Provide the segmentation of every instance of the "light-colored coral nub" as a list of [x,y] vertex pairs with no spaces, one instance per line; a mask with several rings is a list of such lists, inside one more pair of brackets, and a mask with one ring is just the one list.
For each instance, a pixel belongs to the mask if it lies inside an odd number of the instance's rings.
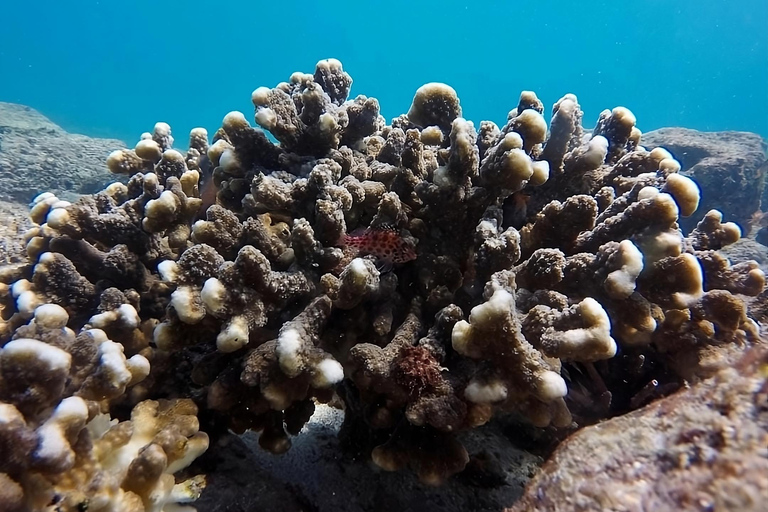
[[245,346],[249,340],[249,329],[247,319],[242,316],[233,316],[225,327],[217,337],[217,348],[224,353],[233,352]]
[[159,181],[158,176],[153,171],[144,175],[144,189],[147,190],[156,189],[159,185]]
[[658,164],[665,159],[673,159],[672,155],[669,151],[662,147],[656,147],[650,151],[650,156],[653,161]]
[[140,318],[136,310],[133,305],[129,304],[122,304],[117,309],[122,325],[129,329],[133,329],[137,328],[140,322]]
[[469,344],[474,325],[482,331],[483,327],[495,319],[503,316],[509,314],[514,305],[514,295],[504,290],[500,289],[495,291],[488,301],[478,305],[473,308],[470,313],[469,322],[463,320],[456,323],[452,331],[452,345],[455,350],[463,355],[471,356],[471,352]]
[[46,329],[60,329],[65,327],[69,319],[68,314],[64,308],[55,304],[44,304],[35,308],[34,315],[35,323],[39,326]]
[[231,130],[240,130],[245,129],[251,127],[245,116],[242,112],[236,111],[232,111],[226,114],[222,122],[222,126],[226,131]]
[[620,268],[610,273],[605,280],[604,287],[609,296],[614,299],[624,299],[628,297],[634,292],[636,284],[636,280],[643,269],[643,256],[640,250],[629,240],[624,240],[619,244],[618,261]]
[[173,334],[173,327],[166,321],[156,325],[153,331],[153,340],[159,349],[164,350],[169,350],[172,348],[174,339]]
[[19,312],[22,315],[26,318],[32,315],[35,309],[41,304],[41,300],[34,291],[29,290],[20,294],[16,299],[16,305]]
[[88,418],[88,407],[82,398],[73,396],[66,398],[60,402],[48,420],[37,429],[38,444],[33,457],[40,463],[53,466],[56,470],[61,471],[71,468],[75,461],[75,454],[66,436],[78,427],[84,426]]
[[663,160],[659,164],[659,171],[667,173],[678,173],[681,169],[681,164],[676,160],[672,158],[668,158]]
[[524,133],[526,139],[526,143],[530,146],[535,144],[539,144],[545,140],[547,131],[547,124],[543,116],[538,111],[531,109],[526,109],[518,115],[516,121],[521,124],[521,129]]
[[292,73],[288,80],[292,83],[297,84],[308,81],[313,80],[313,75],[297,71],[297,72]]
[[164,122],[157,122],[154,126],[153,135],[160,137],[168,137],[171,133],[171,128],[169,124]]
[[484,324],[496,317],[509,313],[514,306],[514,297],[511,293],[500,289],[495,291],[488,301],[472,308],[469,319],[470,323],[475,323]]
[[274,110],[265,107],[258,110],[255,115],[255,121],[258,125],[267,130],[271,130],[274,129],[277,123],[277,116]]
[[207,153],[212,165],[216,166],[220,165],[220,160],[221,156],[225,150],[229,149],[233,149],[233,146],[224,139],[219,139],[210,146]]
[[528,184],[532,186],[539,186],[545,183],[549,179],[550,169],[549,162],[545,160],[537,161],[532,162],[533,172],[529,179]]
[[227,294],[225,286],[216,278],[210,278],[206,280],[201,291],[201,297],[206,309],[214,315],[222,312],[225,305],[225,299]]
[[122,344],[108,340],[99,345],[100,364],[109,380],[110,387],[116,389],[123,388],[131,381],[132,377],[131,373],[126,366],[126,360]]
[[65,208],[71,206],[71,204],[69,201],[61,200],[57,200],[57,201],[53,203],[51,207],[52,209]]
[[632,112],[626,107],[618,106],[620,107],[615,107],[612,111],[612,118],[623,126],[629,129],[630,128],[635,126],[636,122],[636,118]]
[[506,134],[505,135],[501,143],[503,150],[522,149],[523,145],[523,140],[519,133],[513,131]]
[[180,151],[173,149],[169,149],[164,151],[162,155],[162,160],[166,162],[172,163],[176,163],[181,164],[185,162],[184,157]]
[[679,208],[681,216],[687,217],[693,214],[698,207],[700,199],[700,191],[698,186],[692,179],[677,173],[668,175],[665,185],[663,189],[673,197]]
[[506,385],[500,381],[495,381],[484,383],[472,380],[465,390],[464,395],[467,400],[473,403],[481,404],[492,403],[502,401],[507,398],[508,392]]
[[661,192],[654,199],[655,205],[659,213],[658,218],[659,221],[664,221],[671,224],[677,220],[679,216],[679,209],[673,197],[667,193]]
[[162,192],[158,198],[148,201],[145,207],[145,213],[147,217],[156,219],[165,216],[173,217],[176,212],[178,199],[174,193],[169,190],[166,190]]
[[37,204],[46,200],[57,197],[51,192],[44,192],[39,194],[32,200],[32,204]]
[[536,385],[536,393],[538,398],[545,402],[550,402],[567,395],[567,386],[563,378],[558,373],[551,371],[543,371],[538,377],[538,381]]
[[578,102],[576,95],[572,93],[568,93],[558,100],[558,101],[553,108],[553,112],[558,115],[567,117],[573,114],[576,109]]
[[135,146],[134,150],[139,158],[146,160],[155,162],[159,161],[162,156],[162,150],[159,144],[155,141],[151,139],[142,139]]
[[68,372],[71,364],[71,356],[68,352],[47,343],[37,340],[29,338],[19,338],[9,341],[0,351],[0,360],[5,360],[9,358],[17,360],[36,360],[45,365],[47,370],[51,372],[58,371],[63,371]]
[[332,58],[327,59],[323,59],[317,62],[316,68],[324,70],[337,71],[342,71],[342,63],[338,59]]
[[457,94],[454,88],[447,84],[439,82],[431,82],[423,85],[417,89],[415,96],[423,100],[435,96],[456,97]]
[[124,150],[114,150],[107,156],[106,165],[110,171],[116,174],[121,172],[121,168],[124,161],[125,161]]
[[83,331],[83,332],[92,338],[94,344],[99,344],[109,339],[105,332],[101,329],[95,328],[90,328]]
[[137,311],[131,304],[122,304],[117,309],[103,312],[95,315],[89,319],[89,323],[93,328],[102,329],[106,328],[113,324],[118,323],[121,328],[128,329],[133,329],[137,328],[140,321]]
[[105,192],[111,197],[116,197],[127,194],[128,191],[127,186],[122,183],[118,182],[113,182],[106,187]]
[[590,168],[596,169],[597,168],[604,163],[606,157],[608,152],[609,143],[607,139],[601,135],[597,135],[590,140],[588,144],[588,148],[583,157],[588,164]]
[[336,131],[338,127],[338,125],[332,114],[326,112],[319,117],[318,124],[321,130],[327,133],[332,133]]
[[649,200],[654,198],[661,192],[654,187],[650,186],[646,186],[639,190],[637,197],[638,201]]
[[468,344],[471,332],[471,327],[468,321],[462,320],[454,325],[452,332],[452,347],[459,353],[463,355],[468,355]]
[[533,174],[533,164],[529,156],[521,149],[512,149],[506,153],[504,164],[509,176],[510,180],[509,184],[511,188],[518,188],[517,184],[521,181],[529,179]]
[[366,279],[369,272],[364,260],[361,258],[354,258],[349,265],[350,272],[354,275],[355,279]]
[[587,297],[578,304],[578,311],[581,317],[584,327],[565,331],[562,337],[563,348],[570,354],[579,354],[579,359],[584,361],[606,359],[613,357],[617,350],[617,345],[610,335],[611,327],[610,320],[607,314],[600,304],[591,297]]
[[63,228],[69,224],[70,216],[67,210],[63,208],[57,208],[59,209],[54,209],[49,212],[46,218],[46,222],[51,228],[59,230]]
[[266,106],[268,104],[270,89],[263,86],[258,88],[253,91],[251,96],[252,102],[255,106],[260,107]]
[[195,292],[191,286],[180,286],[171,294],[171,304],[178,315],[180,320],[187,324],[195,324],[201,321],[205,316],[205,310],[198,301]]
[[44,199],[33,203],[29,213],[29,216],[32,221],[37,224],[41,224],[50,210],[57,204],[62,203],[56,196],[51,195]]
[[277,339],[276,354],[278,357],[281,368],[286,375],[290,377],[294,377],[298,375],[303,368],[302,359],[299,354],[301,346],[301,338],[299,332],[295,329],[288,328],[282,331]]
[[337,361],[328,357],[319,362],[315,368],[313,374],[312,386],[316,388],[326,388],[344,380],[344,371],[342,365]]
[[703,271],[701,265],[694,254],[684,253],[679,256],[682,261],[678,269],[683,276],[681,278],[687,289],[679,292],[673,293],[672,298],[674,307],[681,309],[688,308],[700,298],[704,294],[703,285]]
[[5,425],[18,422],[25,422],[23,415],[21,413],[14,405],[5,403],[0,403],[0,428],[4,428],[4,424]]
[[15,282],[10,286],[12,297],[17,298],[23,293],[31,290],[32,284],[29,280],[25,279],[21,279]]
[[497,223],[495,219],[491,219],[489,220],[483,220],[479,222],[476,228],[476,233],[484,239],[490,238],[498,234],[498,228]]
[[160,275],[162,280],[169,282],[175,282],[179,275],[179,266],[175,261],[171,260],[164,260],[158,264],[157,269]]
[[443,140],[443,134],[439,127],[435,126],[428,126],[422,130],[420,135],[422,143],[426,145],[431,145],[438,146],[442,144]]
[[[457,117],[461,117],[461,109],[458,96],[455,90],[450,86],[444,83],[432,82],[423,85],[417,89],[407,116],[414,124],[421,126],[426,126],[432,124],[437,120],[434,110],[440,109],[439,117],[443,117],[442,121],[451,122]],[[435,106],[440,104],[440,108]]]
[[200,139],[203,140],[207,140],[208,138],[208,132],[205,128],[201,127],[195,127],[197,128],[193,128],[190,132],[190,138]]
[[151,367],[149,361],[143,356],[139,354],[136,354],[126,361],[126,367],[131,375],[131,379],[128,385],[132,386],[144,380],[149,375]]
[[222,152],[219,161],[220,165],[224,170],[228,172],[232,172],[237,170],[241,168],[240,163],[233,149],[227,149]]

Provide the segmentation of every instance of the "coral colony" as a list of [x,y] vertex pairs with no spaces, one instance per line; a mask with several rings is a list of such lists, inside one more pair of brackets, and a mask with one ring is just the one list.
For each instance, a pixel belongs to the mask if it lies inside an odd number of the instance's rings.
[[[210,142],[205,129],[192,130],[188,151],[174,150],[170,127],[161,122],[132,149],[111,153],[106,166],[127,179],[71,204],[46,193],[37,197],[29,213],[36,226],[26,234],[29,263],[0,268],[0,500],[7,510],[165,510],[199,496],[204,477],[181,481],[173,475],[205,451],[217,428],[258,431],[263,449],[284,453],[320,402],[345,407],[348,420],[386,440],[371,449],[372,460],[385,470],[411,469],[424,483],[439,484],[463,469],[469,457],[456,435],[510,412],[536,427],[568,427],[584,418],[621,413],[637,403],[631,399],[660,374],[678,382],[705,374],[708,349],[714,344],[751,344],[759,334],[737,294],[758,295],[765,277],[753,261],[732,266],[717,250],[739,239],[741,230],[712,209],[687,237],[678,229],[677,220],[697,210],[700,190],[665,149],[644,147],[632,113],[623,106],[602,112],[592,133],[584,133],[578,99],[570,93],[554,104],[548,125],[543,104],[533,92],[524,91],[504,126],[464,120],[456,91],[436,82],[418,88],[409,111],[387,125],[374,98],[347,99],[352,80],[336,59],[319,61],[314,74],[294,73],[287,82],[254,90],[255,122],[279,142],[275,144],[239,112],[228,113]],[[385,261],[386,246],[361,251],[353,233],[387,232],[407,255]],[[205,184],[215,188],[215,205],[200,198]],[[597,412],[586,404],[604,404]]]

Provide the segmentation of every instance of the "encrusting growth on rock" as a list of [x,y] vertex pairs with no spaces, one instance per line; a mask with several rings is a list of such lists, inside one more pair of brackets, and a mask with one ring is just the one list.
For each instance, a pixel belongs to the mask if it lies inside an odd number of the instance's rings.
[[[754,262],[733,265],[717,251],[740,238],[740,231],[713,209],[687,237],[678,229],[678,219],[696,211],[701,193],[666,150],[645,148],[633,114],[623,106],[602,112],[591,135],[585,136],[577,97],[568,93],[548,113],[533,91],[524,91],[502,128],[487,120],[477,126],[464,118],[456,90],[434,82],[418,89],[409,112],[386,124],[373,97],[347,98],[353,81],[335,58],[318,62],[314,74],[296,73],[274,88],[260,87],[252,93],[257,129],[240,112],[229,112],[209,142],[206,130],[192,130],[188,152],[175,150],[169,125],[160,122],[132,149],[112,152],[106,167],[128,179],[70,204],[46,193],[37,198],[29,214],[36,225],[26,235],[29,263],[0,271],[0,445],[9,456],[0,461],[0,486],[9,503],[31,506],[54,500],[95,510],[162,510],[165,504],[186,500],[199,481],[174,484],[174,475],[208,446],[195,414],[202,407],[212,427],[259,431],[262,448],[283,453],[314,411],[315,403],[331,401],[340,385],[348,416],[390,440],[372,449],[372,461],[388,471],[410,466],[425,483],[438,485],[463,469],[470,457],[456,434],[489,422],[497,412],[511,413],[538,427],[565,427],[630,409],[630,398],[661,373],[675,385],[706,375],[706,352],[713,343],[750,345],[760,335],[738,294],[755,296],[764,289],[765,277]],[[604,404],[597,413],[588,404]]]

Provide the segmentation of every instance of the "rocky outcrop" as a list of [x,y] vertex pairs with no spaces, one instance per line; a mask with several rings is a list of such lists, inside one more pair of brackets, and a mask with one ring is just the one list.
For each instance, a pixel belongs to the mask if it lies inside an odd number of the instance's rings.
[[763,205],[768,205],[768,198],[763,190],[768,166],[766,159],[766,141],[754,133],[733,131],[705,132],[682,128],[664,128],[642,134],[641,144],[650,148],[660,146],[666,148],[682,165],[682,173],[694,179],[702,189],[702,200],[696,213],[691,217],[681,220],[681,225],[687,233],[710,209],[715,208],[723,212],[725,220],[739,223],[745,233],[750,216]]
[[60,199],[71,200],[82,194],[94,193],[116,179],[108,171],[105,164],[106,158],[112,150],[126,147],[123,142],[115,139],[102,139],[69,133],[30,107],[9,103],[0,102],[0,201],[27,203],[39,193],[49,191],[54,192]]
[[22,234],[33,225],[28,216],[28,209],[24,206],[12,203],[6,203],[0,202],[0,266],[9,264],[20,263],[26,261],[27,256]]
[[750,350],[735,366],[723,369],[713,378],[633,412],[581,430],[564,442],[528,486],[524,497],[507,512],[538,511],[556,511],[560,512],[601,510],[622,511],[697,511],[714,510],[763,511],[768,497],[768,380],[768,347],[762,345]]

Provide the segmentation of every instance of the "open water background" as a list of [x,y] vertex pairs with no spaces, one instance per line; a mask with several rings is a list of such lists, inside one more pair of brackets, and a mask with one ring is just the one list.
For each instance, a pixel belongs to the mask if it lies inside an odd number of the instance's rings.
[[566,92],[576,93],[585,113],[585,126],[591,127],[602,109],[623,105],[633,110],[643,131],[665,126],[682,126],[703,130],[741,130],[758,132],[768,139],[768,0],[754,0],[520,1],[516,0],[450,1],[396,0],[267,2],[259,0],[219,1],[13,1],[0,1],[0,101],[23,103],[36,108],[69,131],[120,138],[132,145],[159,120],[169,122],[181,147],[190,128],[204,125],[212,134],[228,111],[241,110],[252,120],[251,91],[260,85],[274,86],[295,71],[312,72],[318,59],[336,57],[355,80],[352,93],[378,97],[387,120],[408,110],[414,91],[425,82],[444,81],[458,90],[466,119],[504,122],[522,90],[534,90],[548,108]]

